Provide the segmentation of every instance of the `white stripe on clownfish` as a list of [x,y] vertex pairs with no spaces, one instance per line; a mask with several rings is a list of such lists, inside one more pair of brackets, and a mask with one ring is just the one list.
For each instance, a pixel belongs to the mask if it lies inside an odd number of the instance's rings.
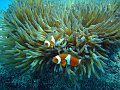
[[45,40],[44,44],[46,44],[47,42],[49,48],[50,46],[50,42],[47,40]]
[[[71,57],[71,55],[69,53],[68,56],[64,59],[66,60],[68,65],[70,65]],[[78,62],[79,65],[81,63],[81,59],[79,59]]]
[[79,59],[78,62],[79,65],[81,63],[81,59]]
[[54,36],[51,36],[51,40],[55,45],[55,40]]
[[58,56],[55,56],[58,60],[57,64],[60,64],[61,63],[61,59],[60,56],[56,55]]
[[70,65],[71,57],[71,55],[69,53],[68,56],[64,59],[66,60],[68,65]]

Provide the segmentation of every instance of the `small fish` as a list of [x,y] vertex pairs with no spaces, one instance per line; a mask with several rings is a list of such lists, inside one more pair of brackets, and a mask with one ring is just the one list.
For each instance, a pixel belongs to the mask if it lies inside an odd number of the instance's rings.
[[45,40],[44,42],[44,46],[45,44],[48,48],[49,47],[53,48],[55,43],[55,39],[53,35],[52,37],[51,35],[50,40]]
[[56,56],[53,58],[52,62],[59,64],[61,64],[64,68],[66,65],[77,66],[80,64],[81,64],[81,59],[79,59],[76,57],[66,53],[62,53],[64,54],[60,54]]
[[53,48],[56,42],[60,37],[60,34],[57,32],[55,32],[54,35],[48,37],[47,40],[44,41],[44,46],[45,44],[48,48],[49,47]]

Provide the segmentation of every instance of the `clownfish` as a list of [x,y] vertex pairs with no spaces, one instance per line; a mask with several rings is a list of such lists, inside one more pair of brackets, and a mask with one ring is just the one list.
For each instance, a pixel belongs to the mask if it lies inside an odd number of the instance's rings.
[[48,47],[53,48],[56,42],[60,37],[60,35],[57,31],[55,34],[47,38],[48,39],[44,41],[44,45]]
[[53,35],[52,37],[51,35],[50,40],[45,40],[44,42],[44,46],[45,44],[48,48],[49,47],[53,48],[55,43],[55,39]]
[[66,65],[77,66],[80,64],[81,64],[81,59],[79,59],[76,57],[66,53],[62,53],[64,54],[60,54],[54,57],[53,56],[52,62],[59,64],[61,64],[64,68]]

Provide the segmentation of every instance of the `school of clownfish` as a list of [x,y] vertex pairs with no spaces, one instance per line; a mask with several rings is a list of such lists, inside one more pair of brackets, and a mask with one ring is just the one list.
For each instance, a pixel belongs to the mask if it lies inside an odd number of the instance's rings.
[[[58,55],[57,54],[54,58],[53,56],[52,62],[57,64],[61,64],[64,68],[66,65],[74,66],[77,66],[81,64],[82,63],[80,58],[79,60],[76,56],[71,55],[67,53],[62,53]],[[50,36],[52,37],[48,38],[49,39],[44,41],[44,45],[48,47],[53,48],[55,44],[57,44],[63,41],[65,39],[62,39],[58,42],[55,41],[58,40],[59,36]]]

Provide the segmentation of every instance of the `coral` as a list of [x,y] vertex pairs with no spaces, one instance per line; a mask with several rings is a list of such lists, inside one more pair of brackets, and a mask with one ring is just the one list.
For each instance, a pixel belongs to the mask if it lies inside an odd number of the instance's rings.
[[[50,69],[56,72],[61,72],[68,77],[73,78],[76,76],[80,77],[86,74],[89,79],[92,73],[99,78],[97,72],[101,71],[104,72],[105,63],[109,60],[108,54],[110,48],[120,44],[120,18],[116,17],[116,13],[119,8],[119,2],[115,2],[103,3],[96,4],[88,0],[84,1],[78,1],[67,4],[60,3],[60,4],[53,3],[47,2],[40,0],[15,0],[6,12],[3,13],[2,25],[3,29],[1,33],[3,37],[1,42],[3,47],[3,52],[5,55],[5,57],[9,59],[5,64],[11,64],[15,66],[15,68],[19,68],[23,72],[27,72],[25,71],[30,70],[33,72],[39,71],[40,72],[46,69]],[[64,52],[75,56],[81,60],[82,64],[76,67],[69,66],[63,67],[60,65],[52,63],[52,58],[57,55]],[[52,36],[56,37],[55,38],[55,43],[53,47],[47,47],[44,43],[44,41],[50,39],[48,38]]]

